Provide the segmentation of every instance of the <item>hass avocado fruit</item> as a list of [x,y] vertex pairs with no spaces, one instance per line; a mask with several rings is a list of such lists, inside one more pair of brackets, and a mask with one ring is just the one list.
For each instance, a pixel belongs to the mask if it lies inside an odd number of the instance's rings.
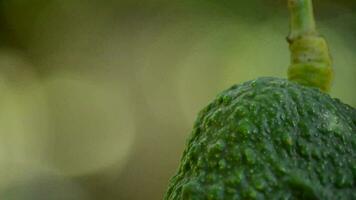
[[333,76],[329,51],[326,42],[316,31],[311,0],[289,0],[288,4],[291,12],[291,32],[288,38],[292,58],[288,73],[289,80],[278,78],[268,77],[260,78],[234,86],[218,95],[211,103],[200,112],[196,121],[191,135],[186,145],[177,174],[171,180],[164,198],[168,200],[236,200],[240,199],[293,200],[356,200],[356,109],[329,96],[326,92],[330,89]]

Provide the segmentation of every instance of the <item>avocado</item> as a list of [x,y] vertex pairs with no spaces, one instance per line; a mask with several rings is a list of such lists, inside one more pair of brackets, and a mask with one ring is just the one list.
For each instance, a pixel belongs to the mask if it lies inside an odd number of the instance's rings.
[[330,97],[327,93],[332,85],[334,74],[330,52],[326,41],[317,31],[314,18],[312,0],[287,0],[291,16],[291,31],[287,39],[289,43],[291,55],[291,64],[288,70],[288,80],[279,78],[265,77],[234,86],[218,95],[216,99],[200,112],[194,126],[193,131],[188,141],[177,173],[171,180],[164,200],[234,200],[245,199],[288,200],[356,200],[356,109]]
[[169,187],[164,199],[169,200],[211,200],[264,199],[269,200],[280,199],[341,200],[349,200],[356,199],[356,109],[331,97],[317,88],[307,87],[285,79],[268,77],[264,77],[238,85],[235,85],[218,95],[216,99],[201,111],[198,116],[182,157],[178,172],[170,181]]

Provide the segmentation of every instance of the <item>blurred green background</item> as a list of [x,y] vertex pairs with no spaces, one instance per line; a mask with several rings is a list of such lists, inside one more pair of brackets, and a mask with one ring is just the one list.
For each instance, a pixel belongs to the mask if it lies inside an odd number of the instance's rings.
[[[186,140],[198,111],[203,107],[218,93],[233,84],[263,76],[286,77],[286,70],[289,64],[288,46],[285,40],[288,33],[288,15],[285,0],[117,0],[0,0],[0,199],[13,200],[73,200],[162,199],[169,179],[175,172]],[[336,77],[331,95],[355,107],[356,103],[356,4],[355,0],[315,0],[319,29],[328,39],[334,60]]]

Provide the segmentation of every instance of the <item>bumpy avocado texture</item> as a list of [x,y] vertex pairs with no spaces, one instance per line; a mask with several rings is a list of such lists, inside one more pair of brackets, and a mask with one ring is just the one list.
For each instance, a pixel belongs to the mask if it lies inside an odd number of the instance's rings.
[[266,77],[236,85],[218,95],[216,99],[200,112],[189,140],[183,154],[178,172],[171,180],[168,190],[165,196],[165,200],[210,200],[265,199],[272,200],[276,199],[301,200],[305,199],[316,200],[351,200],[356,199],[356,109],[343,103],[316,89],[299,85],[284,79]]

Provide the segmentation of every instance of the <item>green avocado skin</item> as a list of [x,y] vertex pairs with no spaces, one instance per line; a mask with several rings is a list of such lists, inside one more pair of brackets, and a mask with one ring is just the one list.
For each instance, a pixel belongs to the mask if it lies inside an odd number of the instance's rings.
[[182,157],[178,172],[170,181],[169,187],[164,200],[236,200],[241,199],[292,200],[356,200],[356,109],[343,103],[316,89],[299,85],[284,79],[265,77],[234,86],[218,95],[216,99],[200,112]]

